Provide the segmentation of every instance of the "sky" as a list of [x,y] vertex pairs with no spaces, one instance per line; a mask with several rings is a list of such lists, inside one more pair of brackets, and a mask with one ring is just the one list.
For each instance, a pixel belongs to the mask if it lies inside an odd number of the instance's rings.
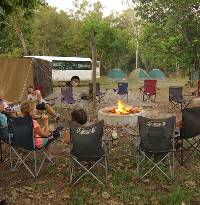
[[[105,17],[106,16],[109,15],[111,12],[112,11],[122,12],[123,10],[127,9],[128,6],[124,4],[122,4],[121,0],[99,0],[102,4],[104,8],[103,12]],[[73,8],[73,3],[72,5],[73,0],[46,0],[47,3],[51,6],[56,7],[60,10],[62,10],[66,11]],[[89,2],[93,4],[97,0],[89,0]]]

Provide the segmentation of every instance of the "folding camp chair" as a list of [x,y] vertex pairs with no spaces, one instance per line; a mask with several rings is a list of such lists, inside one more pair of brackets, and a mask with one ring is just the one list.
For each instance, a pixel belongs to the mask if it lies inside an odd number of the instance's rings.
[[[174,145],[174,134],[175,124],[176,122],[175,117],[172,117],[164,119],[151,119],[140,116],[138,118],[139,127],[140,141],[138,144],[137,149],[136,159],[137,163],[137,174],[139,179],[143,178],[153,170],[156,168],[169,179],[172,180],[174,177],[174,154],[175,150]],[[141,176],[140,175],[141,165],[142,163],[145,159],[149,161],[150,161],[153,166],[148,170]],[[164,171],[164,169],[159,165],[163,164],[163,166],[166,161],[166,159],[169,163],[170,174]]]
[[183,98],[183,93],[182,95],[183,89],[181,86],[172,86],[170,87],[169,88],[169,102],[171,107],[171,111],[172,111],[176,108],[180,111],[181,111],[186,107],[189,105],[189,101]]
[[[108,89],[104,90],[106,91],[101,91],[100,87],[100,83],[96,83],[96,98],[99,103],[102,103],[100,102],[105,101],[104,98]],[[89,98],[92,102],[93,96],[93,83],[89,83]]]
[[197,90],[196,90],[192,92],[192,96],[195,96],[200,97],[200,81],[198,81],[197,86]]
[[127,97],[127,101],[128,103],[128,83],[120,82],[118,84],[118,88],[117,89],[113,89],[113,91],[117,93],[118,95],[125,96]]
[[9,136],[8,127],[1,127],[0,125],[0,161],[3,162],[3,153],[2,146],[4,143],[8,143],[9,139]]
[[195,152],[198,152],[196,153],[200,154],[200,128],[199,124],[200,114],[200,108],[198,107],[194,107],[196,108],[187,108],[183,109],[182,116],[182,127],[180,130],[180,143],[177,144],[181,145],[177,147],[181,148],[177,151],[180,151],[180,156],[178,159],[178,160],[183,166],[184,162],[185,162],[190,159]]
[[[23,164],[29,173],[35,178],[39,175],[41,169],[46,159],[54,165],[56,164],[48,157],[48,156],[46,152],[48,146],[56,139],[60,136],[60,135],[59,131],[63,128],[60,128],[54,131],[52,135],[48,139],[48,141],[46,145],[39,148],[36,147],[34,141],[34,136],[33,121],[31,116],[28,116],[24,117],[16,117],[12,119],[10,119],[9,127],[10,131],[9,138],[10,151],[11,169],[13,171],[20,167],[19,166]],[[26,163],[27,159],[32,155],[30,154],[33,154],[34,162],[34,166],[33,170],[29,167],[28,162]],[[39,153],[41,157],[41,161],[39,165],[38,162],[37,164],[39,155],[36,153]],[[16,155],[17,159],[15,163],[14,162],[14,155]],[[23,154],[25,154],[24,158]]]
[[73,97],[73,91],[71,86],[63,88],[61,88],[61,108],[64,103],[66,105],[73,104],[76,102]]
[[[104,122],[102,121],[97,122],[97,123],[90,126],[81,126],[74,122],[70,122],[69,124],[70,130],[70,152],[69,156],[70,164],[69,168],[70,172],[70,184],[75,184],[87,174],[91,176],[99,182],[99,183],[104,184],[103,180],[100,179],[95,176],[92,171],[97,166],[95,165],[100,165],[105,169],[105,173],[106,181],[107,183],[107,156],[106,143],[102,143],[102,137],[104,132],[103,127],[104,129]],[[75,169],[75,164],[79,166],[83,169],[84,173],[79,176],[76,180],[73,180],[73,177]]]
[[[154,101],[155,103],[156,95],[156,88],[157,80],[144,80],[144,86],[138,89],[140,89],[140,93],[141,91],[143,96],[143,101],[150,99],[154,96]],[[146,96],[146,100],[145,98]]]

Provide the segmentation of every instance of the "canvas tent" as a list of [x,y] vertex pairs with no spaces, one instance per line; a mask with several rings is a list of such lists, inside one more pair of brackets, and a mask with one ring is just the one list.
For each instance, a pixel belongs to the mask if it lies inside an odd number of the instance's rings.
[[160,80],[164,80],[165,78],[165,74],[159,69],[153,69],[153,70],[149,72],[149,76],[153,79]]
[[107,75],[108,78],[115,80],[123,80],[127,78],[127,76],[125,72],[118,68],[117,68],[110,70]]
[[7,100],[12,101],[18,101],[25,100],[27,97],[27,86],[32,85],[35,87],[42,86],[43,88],[44,93],[44,97],[52,93],[53,92],[52,73],[52,67],[50,63],[50,62],[44,60],[32,58],[0,58],[0,90],[3,90],[5,96],[3,97]]
[[129,80],[141,80],[150,79],[150,77],[146,71],[142,69],[139,68],[134,70],[130,73],[129,78]]

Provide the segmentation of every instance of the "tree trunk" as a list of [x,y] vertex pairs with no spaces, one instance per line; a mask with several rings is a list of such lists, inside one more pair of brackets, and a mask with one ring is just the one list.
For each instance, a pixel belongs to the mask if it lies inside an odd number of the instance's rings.
[[15,22],[14,27],[16,28],[14,28],[20,40],[21,45],[23,50],[23,55],[28,55],[28,52],[24,37],[24,36],[19,25]]
[[92,75],[93,91],[93,107],[96,111],[96,31],[93,31],[92,44]]

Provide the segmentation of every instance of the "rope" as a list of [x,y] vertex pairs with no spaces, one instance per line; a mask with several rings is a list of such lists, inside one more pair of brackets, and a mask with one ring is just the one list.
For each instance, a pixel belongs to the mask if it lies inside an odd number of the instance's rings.
[[19,102],[20,101],[21,101],[23,97],[24,92],[27,86],[28,79],[31,68],[32,64],[32,60],[29,67],[26,77],[26,78],[24,82],[23,88],[21,94]]

